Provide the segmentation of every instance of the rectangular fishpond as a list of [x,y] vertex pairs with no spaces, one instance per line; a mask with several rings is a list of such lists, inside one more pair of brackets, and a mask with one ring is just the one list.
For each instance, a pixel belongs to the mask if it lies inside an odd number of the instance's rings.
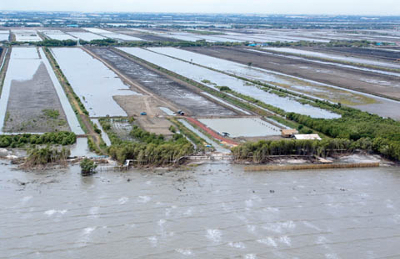
[[208,127],[221,134],[224,132],[229,133],[229,137],[256,137],[267,136],[280,135],[280,128],[277,127],[259,118],[251,117],[246,118],[221,118],[213,119],[215,118],[205,119],[197,119]]

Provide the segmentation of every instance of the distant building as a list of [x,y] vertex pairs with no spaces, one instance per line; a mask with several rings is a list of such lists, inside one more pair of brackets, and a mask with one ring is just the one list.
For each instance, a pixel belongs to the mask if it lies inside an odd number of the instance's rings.
[[321,140],[321,139],[318,134],[295,134],[294,137],[295,139],[300,140]]
[[221,135],[225,137],[229,137],[230,135],[230,133],[226,132],[222,132],[222,134]]
[[294,137],[295,134],[298,134],[298,131],[295,129],[282,129],[281,132],[281,136],[285,138],[290,138]]

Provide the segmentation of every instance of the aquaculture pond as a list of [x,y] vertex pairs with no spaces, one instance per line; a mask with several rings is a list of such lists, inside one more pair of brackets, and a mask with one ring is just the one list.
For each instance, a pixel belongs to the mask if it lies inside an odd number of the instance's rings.
[[51,66],[41,48],[29,47],[13,47],[11,53],[10,61],[8,67],[0,101],[0,123],[2,131],[13,132],[18,132],[41,133],[58,130],[70,130],[77,134],[84,134],[63,90],[57,79]]
[[280,128],[277,127],[259,118],[251,117],[246,118],[202,118],[198,120],[207,126],[222,135],[224,132],[229,134],[230,137],[254,137],[267,136],[280,135]]
[[264,49],[271,51],[289,54],[295,54],[302,55],[310,57],[314,57],[332,60],[363,64],[371,65],[386,68],[400,69],[400,64],[378,61],[371,59],[367,59],[347,56],[341,55],[330,54],[316,51],[311,51],[299,49],[289,48],[275,48],[269,47]]
[[184,84],[175,81],[168,77],[153,71],[111,50],[102,48],[91,48],[90,50],[108,62],[122,73],[127,76],[133,81],[138,83],[155,94],[168,100],[175,104],[186,112],[194,115],[213,116],[231,116],[236,114],[236,113],[212,101],[201,95],[196,91]]
[[87,109],[91,117],[118,116],[127,116],[126,112],[117,104],[113,98],[113,96],[124,95],[137,95],[139,94],[131,90],[128,85],[124,84],[118,76],[100,61],[94,58],[83,50],[79,48],[52,48],[51,50],[60,67],[73,89]]
[[215,86],[227,86],[231,89],[237,92],[254,98],[266,103],[282,109],[289,112],[295,112],[317,118],[339,118],[340,115],[307,104],[305,105],[300,103],[293,98],[287,97],[283,97],[267,92],[252,84],[240,79],[190,63],[172,58],[149,50],[138,48],[118,48],[123,51],[171,71],[198,82],[205,84],[214,89],[219,89]]
[[131,41],[142,41],[142,39],[135,37],[119,33],[117,33],[109,31],[103,29],[95,28],[86,28],[84,29],[92,33],[98,34],[105,37],[114,39],[118,40]]

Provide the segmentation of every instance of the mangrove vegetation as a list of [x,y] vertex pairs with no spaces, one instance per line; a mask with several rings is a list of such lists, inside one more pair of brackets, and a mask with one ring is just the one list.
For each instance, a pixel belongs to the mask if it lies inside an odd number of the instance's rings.
[[7,135],[0,135],[0,147],[5,148],[9,147],[12,148],[18,148],[23,147],[27,145],[41,145],[45,144],[62,145],[73,145],[76,141],[76,135],[71,132],[49,132],[41,135],[31,134]]
[[59,149],[55,147],[46,146],[48,147],[40,148],[35,147],[28,150],[28,156],[22,167],[26,169],[36,168],[39,167],[43,167],[49,164],[58,164],[65,165],[67,159],[70,155],[70,150],[66,148]]

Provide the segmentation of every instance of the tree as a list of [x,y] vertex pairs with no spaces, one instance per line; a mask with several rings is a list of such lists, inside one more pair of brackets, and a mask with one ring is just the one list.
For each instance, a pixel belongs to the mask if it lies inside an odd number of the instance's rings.
[[231,89],[227,86],[222,86],[218,89],[221,91],[231,91]]
[[85,158],[81,161],[80,165],[81,169],[81,173],[84,175],[89,175],[94,173],[97,166],[93,161],[87,158]]

